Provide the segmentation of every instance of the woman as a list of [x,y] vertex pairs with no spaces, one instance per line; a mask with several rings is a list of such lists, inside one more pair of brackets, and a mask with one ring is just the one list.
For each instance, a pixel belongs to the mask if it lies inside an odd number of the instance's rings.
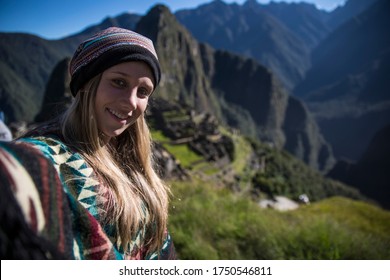
[[113,27],[102,31],[82,43],[75,52],[69,66],[71,78],[70,86],[74,99],[68,110],[57,120],[31,131],[17,142],[32,144],[54,163],[67,195],[70,207],[73,238],[71,258],[90,259],[158,259],[175,257],[173,246],[169,235],[166,230],[168,215],[168,188],[155,172],[152,159],[150,133],[144,118],[144,113],[150,97],[159,83],[161,75],[159,63],[152,41],[145,37],[129,30]]

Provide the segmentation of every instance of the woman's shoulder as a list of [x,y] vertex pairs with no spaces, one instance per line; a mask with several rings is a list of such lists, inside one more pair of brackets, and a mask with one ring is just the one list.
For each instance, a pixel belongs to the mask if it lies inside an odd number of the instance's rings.
[[26,143],[34,146],[40,150],[46,155],[59,155],[70,151],[69,147],[62,141],[57,137],[53,135],[47,135],[43,136],[34,136],[24,137],[17,140],[15,141],[18,143]]
[[16,142],[21,143],[26,143],[31,145],[37,148],[43,152],[45,156],[54,155],[58,154],[62,151],[70,151],[69,147],[64,142],[59,129],[59,124],[58,119],[50,122],[44,123],[34,128],[26,133],[21,137],[16,140]]
[[64,148],[65,149],[69,149],[67,146],[58,136],[54,135],[46,135],[42,136],[29,136],[20,138],[15,141],[18,143],[28,143],[37,146],[41,147],[53,148],[59,146]]
[[37,149],[47,158],[51,160],[53,164],[58,166],[64,164],[68,164],[74,161],[81,161],[85,162],[85,161],[81,154],[72,149],[57,136],[55,135],[47,135],[43,136],[32,136],[20,138],[16,142],[20,143],[24,143],[32,146]]

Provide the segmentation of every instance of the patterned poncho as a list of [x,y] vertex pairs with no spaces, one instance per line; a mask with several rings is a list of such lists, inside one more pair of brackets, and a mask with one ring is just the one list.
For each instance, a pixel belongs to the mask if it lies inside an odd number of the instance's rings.
[[131,243],[126,253],[116,246],[116,225],[106,223],[104,219],[104,204],[106,200],[104,193],[104,186],[99,180],[96,174],[79,153],[73,152],[63,143],[55,137],[31,137],[22,139],[15,143],[0,142],[0,170],[2,190],[7,187],[11,189],[24,215],[26,221],[34,233],[51,243],[65,259],[175,259],[175,251],[168,231],[161,251],[147,254],[147,248],[144,243],[146,236],[151,234],[147,228],[140,230]]

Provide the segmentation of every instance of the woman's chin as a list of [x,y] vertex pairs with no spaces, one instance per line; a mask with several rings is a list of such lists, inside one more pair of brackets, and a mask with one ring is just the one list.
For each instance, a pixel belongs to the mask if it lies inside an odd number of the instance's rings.
[[119,129],[108,132],[107,135],[110,137],[117,137],[121,135],[126,129],[127,128],[121,128],[123,129]]

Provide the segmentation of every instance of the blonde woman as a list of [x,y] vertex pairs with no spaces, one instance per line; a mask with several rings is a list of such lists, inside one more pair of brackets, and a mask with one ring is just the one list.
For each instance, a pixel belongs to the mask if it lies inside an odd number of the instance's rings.
[[[164,259],[175,258],[174,248],[167,230],[168,208],[168,188],[155,172],[153,163],[150,134],[144,118],[144,113],[150,97],[159,83],[161,74],[157,55],[151,40],[141,35],[126,29],[112,27],[98,33],[81,44],[76,51],[70,63],[71,89],[74,99],[72,105],[58,120],[35,129],[22,138],[17,142],[31,144],[42,152],[55,166],[66,193],[71,215],[72,236],[70,252],[62,252],[71,258],[82,259]],[[56,202],[46,201],[52,205]]]

